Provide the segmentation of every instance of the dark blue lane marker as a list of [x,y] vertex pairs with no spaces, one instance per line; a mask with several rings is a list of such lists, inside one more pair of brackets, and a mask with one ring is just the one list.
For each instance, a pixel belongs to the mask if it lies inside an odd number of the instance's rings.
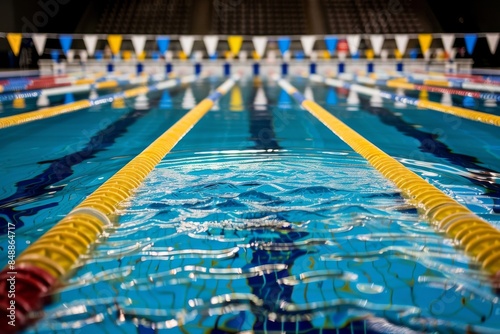
[[[250,139],[256,143],[251,149],[266,150],[277,150],[281,148],[276,138],[274,127],[273,115],[268,106],[256,106],[252,104],[248,109],[249,115],[249,125]],[[257,93],[257,89],[253,89],[252,100],[255,100],[255,96]]]
[[12,195],[6,198],[0,199],[0,235],[7,235],[8,220],[16,225],[16,229],[25,225],[20,217],[32,216],[35,215],[40,211],[49,207],[57,206],[58,203],[47,204],[40,206],[36,206],[29,209],[18,211],[14,208],[20,203],[24,203],[26,199],[39,197],[48,193],[61,191],[65,186],[49,187],[69,177],[74,174],[73,166],[95,157],[97,153],[103,151],[114,144],[116,139],[126,134],[128,128],[134,124],[139,119],[147,114],[150,110],[132,110],[121,117],[116,121],[92,136],[85,146],[80,150],[62,157],[56,160],[44,161],[39,162],[39,164],[51,163],[43,172],[29,179],[21,181],[16,184],[17,188],[16,192]]
[[428,153],[445,160],[456,166],[462,167],[466,169],[475,169],[481,171],[481,174],[469,171],[469,173],[476,174],[479,178],[462,176],[472,183],[480,186],[486,189],[484,195],[490,197],[493,202],[493,211],[500,214],[500,184],[487,181],[487,177],[492,173],[497,173],[499,172],[479,165],[480,161],[475,157],[463,154],[455,153],[445,144],[439,140],[435,134],[421,131],[405,121],[399,116],[385,108],[376,107],[370,106],[367,100],[362,99],[362,110],[378,117],[382,123],[386,124],[395,128],[400,132],[407,136],[418,140],[420,144],[419,148],[421,152]]

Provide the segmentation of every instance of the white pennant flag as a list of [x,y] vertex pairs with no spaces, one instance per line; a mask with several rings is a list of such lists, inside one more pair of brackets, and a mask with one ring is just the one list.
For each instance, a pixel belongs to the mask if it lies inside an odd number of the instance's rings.
[[215,54],[216,53],[219,39],[218,36],[204,36],[203,39],[205,46],[207,50],[208,55],[211,56]]
[[301,42],[304,52],[306,56],[310,56],[313,50],[315,42],[316,42],[316,37],[314,36],[302,36],[301,38]]
[[442,34],[441,37],[442,43],[445,50],[448,55],[452,55],[451,54],[453,50],[453,46],[455,39],[455,35],[453,34]]
[[37,51],[38,55],[42,55],[44,52],[45,45],[47,37],[47,35],[45,34],[34,34],[32,37],[33,42]]
[[349,50],[352,56],[358,52],[360,41],[360,35],[349,35],[348,34],[347,39]]
[[94,55],[98,38],[98,36],[96,35],[87,35],[83,37],[83,38],[85,46],[89,55],[92,56]]
[[131,39],[136,55],[138,56],[142,54],[144,50],[146,42],[147,37],[143,35],[135,35],[131,37]]
[[260,56],[258,57],[262,58],[264,56],[267,44],[267,37],[259,36],[255,36],[257,37],[253,37],[252,39],[256,53]]
[[380,55],[384,41],[384,36],[382,35],[371,35],[370,37],[370,41],[374,52],[376,56]]
[[403,55],[405,54],[409,38],[408,35],[395,35],[395,40],[398,51]]
[[495,53],[498,45],[500,34],[498,33],[489,33],[485,35],[491,52],[492,54],[496,54]]
[[179,39],[183,52],[189,57],[192,51],[193,46],[194,42],[194,36],[181,36]]

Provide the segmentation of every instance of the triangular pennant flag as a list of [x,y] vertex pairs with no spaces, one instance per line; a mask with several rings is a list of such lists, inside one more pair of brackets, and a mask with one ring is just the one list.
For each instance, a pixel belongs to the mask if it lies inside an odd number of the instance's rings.
[[98,36],[96,35],[87,35],[83,37],[83,40],[89,56],[93,56],[95,52]]
[[218,44],[219,38],[218,36],[204,36],[203,39],[206,49],[209,56],[213,56],[216,53]]
[[408,35],[395,35],[395,40],[397,48],[397,49],[402,56],[405,54],[409,38]]
[[157,45],[160,52],[164,56],[167,51],[169,46],[170,40],[170,38],[165,36],[158,36],[156,39]]
[[19,56],[18,55],[20,51],[20,48],[22,40],[22,34],[20,33],[8,33],[7,36],[6,36],[10,46],[15,56]]
[[261,59],[264,56],[267,44],[268,38],[263,36],[257,36],[252,38],[253,44],[256,52]]
[[384,36],[382,35],[372,35],[370,36],[370,40],[372,47],[372,48],[376,56],[380,55],[384,41]]
[[278,46],[282,55],[284,55],[290,49],[291,41],[290,37],[281,37],[277,39],[278,43]]
[[441,37],[441,41],[442,39],[443,46],[447,54],[450,55],[453,49],[453,47],[455,39],[455,35],[453,34],[442,34]]
[[42,55],[44,52],[47,36],[46,34],[36,34],[32,35],[32,40],[34,44],[37,51],[38,55]]
[[67,54],[68,51],[71,47],[72,40],[72,36],[68,35],[61,35],[59,38],[62,49],[64,54]]
[[333,36],[326,36],[324,40],[326,45],[326,47],[330,55],[333,55],[336,49],[337,49],[338,39],[337,37]]
[[131,37],[132,45],[133,43],[134,50],[137,56],[141,54],[144,50],[146,42],[147,37],[143,35],[135,35]]
[[243,40],[243,37],[241,36],[229,36],[228,39],[229,48],[233,55],[237,55],[239,52],[241,48]]
[[348,35],[347,38],[348,45],[351,55],[355,55],[357,52],[359,48],[360,40],[360,35]]
[[181,36],[179,39],[181,46],[182,49],[185,54],[185,55],[189,57],[192,51],[193,46],[194,42],[194,36]]
[[498,45],[500,34],[498,33],[489,33],[485,35],[491,52],[492,54],[496,54],[495,53]]
[[301,42],[305,55],[310,56],[310,55],[313,50],[316,39],[316,37],[314,36],[302,36],[301,38]]
[[419,34],[418,37],[422,53],[425,55],[429,49],[431,45],[432,41],[432,35],[430,34]]
[[474,49],[477,39],[477,35],[475,34],[466,34],[464,38],[465,38],[466,48],[467,48],[467,52],[471,55],[473,54]]
[[108,35],[107,40],[109,44],[111,51],[113,55],[117,55],[120,51],[122,40],[122,36],[120,35],[115,35]]

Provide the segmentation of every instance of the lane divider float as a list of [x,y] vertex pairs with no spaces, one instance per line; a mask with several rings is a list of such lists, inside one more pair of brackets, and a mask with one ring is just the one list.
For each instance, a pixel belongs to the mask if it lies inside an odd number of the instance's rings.
[[5,92],[10,92],[26,90],[32,90],[46,88],[66,86],[90,83],[106,75],[104,72],[97,72],[86,76],[85,78],[78,74],[71,74],[55,76],[49,76],[33,78],[19,78],[0,81],[0,93]]
[[355,151],[365,158],[369,163],[402,190],[403,194],[422,212],[432,225],[452,239],[480,264],[483,269],[500,279],[500,231],[446,194],[426,181],[370,142],[313,101],[307,99],[289,83],[280,77],[275,77],[279,85],[303,107],[319,120],[335,134]]
[[486,100],[492,100],[500,102],[500,94],[490,93],[468,90],[457,89],[445,87],[441,87],[415,83],[407,78],[399,78],[385,79],[376,74],[371,74],[369,77],[367,76],[354,75],[349,73],[344,73],[337,76],[342,80],[354,81],[358,83],[380,86],[385,86],[391,88],[400,88],[410,90],[416,90],[420,91],[424,90],[431,92],[469,97]]
[[400,73],[397,72],[392,75],[397,78],[406,78],[408,82],[418,84],[434,86],[453,88],[471,90],[494,92],[500,92],[500,83],[496,82],[483,82],[471,81],[467,79],[459,78],[447,78],[442,76],[438,76],[420,73]]
[[156,82],[167,79],[169,77],[165,74],[157,75],[159,74],[148,76],[138,76],[134,75],[126,75],[115,78],[104,77],[97,80],[90,79],[73,85],[64,85],[63,87],[59,87],[11,93],[0,95],[0,102],[4,102],[13,101],[17,99],[38,98],[42,96],[48,97],[60,95],[68,93],[78,93],[87,92],[94,89],[98,90],[107,89],[128,85],[135,85],[146,84],[152,82]]
[[[105,230],[115,219],[115,212],[121,207],[121,203],[130,197],[152,170],[213,106],[215,102],[228,92],[239,78],[239,76],[233,76],[186,114],[131,161],[111,177],[60,221],[17,257],[15,261],[16,281],[16,325],[14,329],[18,330],[32,321],[30,314],[40,310],[46,302],[45,298],[54,287],[71,273],[72,268],[76,265],[82,255],[86,254],[90,248]],[[0,274],[0,317],[6,320],[6,314],[10,301],[8,297],[9,282],[7,280],[12,270],[7,266]],[[0,328],[2,333],[12,330],[5,321],[1,321]],[[165,81],[164,86],[169,83]]]
[[309,75],[311,81],[323,83],[332,87],[343,88],[351,90],[367,96],[374,96],[393,101],[415,106],[421,108],[431,109],[436,111],[479,122],[496,126],[500,126],[500,116],[495,115],[454,106],[448,106],[435,102],[413,98],[404,95],[400,95],[378,89],[347,82],[343,80],[330,78],[325,78],[317,74]]
[[44,108],[37,110],[16,115],[0,118],[0,129],[48,118],[75,111],[88,108],[99,105],[112,103],[115,99],[131,98],[139,95],[170,88],[183,84],[193,82],[198,77],[194,75],[190,75],[182,78],[172,79],[148,86],[144,86],[130,89],[121,92],[104,95],[93,99],[87,99],[52,107]]

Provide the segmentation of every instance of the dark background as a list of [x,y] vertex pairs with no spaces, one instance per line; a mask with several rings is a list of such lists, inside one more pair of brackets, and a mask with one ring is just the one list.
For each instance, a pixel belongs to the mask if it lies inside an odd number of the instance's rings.
[[[107,0],[0,0],[0,32],[38,32],[71,33],[85,32],[86,22],[97,20],[94,10]],[[418,1],[423,1],[431,9],[434,16],[433,21],[437,22],[433,32],[459,33],[500,32],[500,0],[476,0],[472,1],[462,0],[409,0],[418,5]],[[6,38],[0,38],[0,68],[13,67],[31,68],[36,67],[37,56],[34,49],[26,55],[19,65],[19,59],[13,56]],[[479,38],[473,56],[475,67],[500,67],[500,56],[491,55],[486,40]],[[193,12],[191,33],[202,34],[210,28],[203,26],[210,23],[210,15],[205,12]],[[195,8],[205,8],[216,5],[215,2],[224,0],[191,0],[196,4]],[[314,26],[314,31],[307,31],[307,33],[324,34],[332,33],[308,21],[309,26]],[[57,40],[47,40],[47,47],[60,48]],[[458,38],[454,45],[458,47],[465,45],[463,39]],[[23,47],[28,47],[33,43],[27,38],[23,40]],[[320,0],[304,0],[305,6],[309,6]],[[50,17],[44,22],[40,12],[46,13],[45,17]],[[40,19],[37,26],[30,23]],[[395,0],[387,0],[388,6]]]

